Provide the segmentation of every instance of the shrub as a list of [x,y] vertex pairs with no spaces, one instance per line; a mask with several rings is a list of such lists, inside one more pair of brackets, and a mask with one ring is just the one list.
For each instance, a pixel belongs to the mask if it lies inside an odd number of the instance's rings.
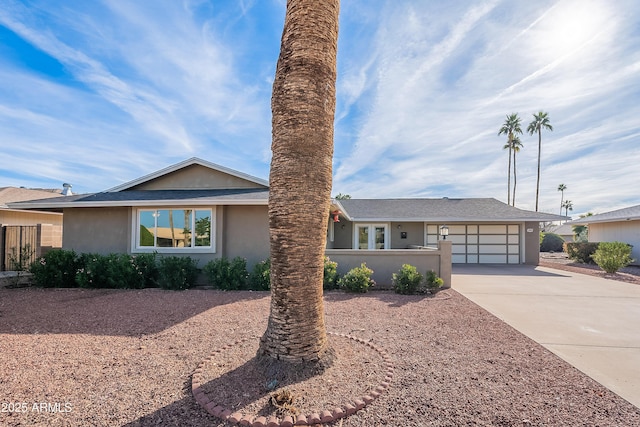
[[338,289],[338,282],[339,276],[337,272],[337,262],[331,261],[330,258],[325,256],[324,259],[323,287],[323,289],[328,290]]
[[249,277],[249,285],[250,289],[255,290],[270,290],[270,259],[267,259],[254,265],[253,269]]
[[562,252],[563,248],[564,240],[561,236],[553,233],[544,233],[544,234],[540,248],[540,252]]
[[599,267],[608,273],[614,273],[634,261],[631,257],[632,246],[622,242],[601,242],[592,257],[593,259]]
[[435,271],[431,270],[426,273],[426,285],[429,291],[433,294],[437,292],[444,284],[444,280],[442,278],[438,277]]
[[230,261],[225,258],[219,258],[208,262],[205,266],[203,270],[209,282],[217,288],[225,290],[235,290],[244,289],[247,283],[248,275],[245,258],[237,257]]
[[393,287],[395,292],[401,294],[414,294],[422,291],[421,286],[423,279],[423,275],[419,272],[415,266],[407,264],[403,264],[401,268],[398,272],[393,274],[392,279]]
[[564,245],[564,250],[568,255],[569,258],[577,262],[582,263],[592,263],[594,262],[591,256],[593,255],[598,247],[598,242],[566,242]]
[[175,290],[182,290],[190,288],[194,285],[198,275],[197,260],[194,260],[190,257],[168,256],[159,258],[158,268],[159,278],[158,283],[161,288]]
[[86,288],[108,288],[112,289],[141,288],[144,286],[144,279],[134,266],[132,259],[128,254],[117,254],[113,253],[108,255],[92,254],[82,254],[79,258],[79,264],[75,279],[78,286]]
[[348,292],[356,292],[363,293],[367,292],[369,288],[375,285],[375,282],[370,278],[374,271],[367,267],[366,268],[366,263],[362,263],[360,267],[356,267],[352,269],[339,279],[338,283],[341,289],[343,289]]
[[143,287],[147,288],[158,287],[159,273],[157,262],[157,252],[138,254],[131,256],[132,263],[135,269],[139,272],[143,279]]
[[75,287],[75,277],[78,266],[78,261],[76,253],[72,250],[52,249],[33,263],[30,268],[30,271],[33,275],[33,280],[36,286],[61,288],[62,287]]

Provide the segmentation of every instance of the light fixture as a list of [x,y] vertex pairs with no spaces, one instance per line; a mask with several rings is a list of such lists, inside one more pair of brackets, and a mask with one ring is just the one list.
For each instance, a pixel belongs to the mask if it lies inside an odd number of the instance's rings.
[[444,225],[443,224],[440,228],[440,235],[443,236],[443,240],[446,240],[446,238],[449,234],[449,230],[448,226]]
[[397,229],[402,229],[402,225],[400,224],[398,224],[397,227]]

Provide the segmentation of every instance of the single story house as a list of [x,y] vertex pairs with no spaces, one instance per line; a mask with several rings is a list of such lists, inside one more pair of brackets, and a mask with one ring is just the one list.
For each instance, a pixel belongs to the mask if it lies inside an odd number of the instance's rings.
[[635,260],[634,265],[640,265],[640,205],[629,207],[596,215],[589,216],[578,219],[571,222],[572,225],[588,225],[588,231],[589,241],[596,242],[609,242],[618,241],[627,243],[633,246],[632,252],[632,256]]
[[575,224],[572,222],[567,222],[560,225],[549,225],[542,231],[556,234],[563,238],[565,242],[575,242],[575,236],[572,227]]
[[[53,210],[64,213],[64,231],[63,248],[84,252],[108,253],[113,252],[129,253],[156,252],[163,254],[185,254],[199,260],[201,267],[211,258],[244,256],[249,268],[269,256],[268,209],[268,181],[196,158],[192,158],[99,193],[19,203],[14,206],[23,209]],[[374,280],[384,285],[390,284],[392,272],[397,271],[403,263],[410,263],[424,270],[433,269],[450,284],[451,263],[470,263],[537,264],[539,253],[539,222],[557,220],[565,217],[521,210],[493,199],[363,199],[333,200],[328,217],[327,255],[337,262],[342,273],[364,261],[375,271]]]

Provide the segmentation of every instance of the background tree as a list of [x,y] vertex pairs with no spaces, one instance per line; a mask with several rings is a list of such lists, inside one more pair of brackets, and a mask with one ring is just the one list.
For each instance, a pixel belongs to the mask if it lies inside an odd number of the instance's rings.
[[562,214],[563,204],[563,200],[564,192],[567,188],[568,187],[564,184],[559,184],[557,190],[561,192],[561,202],[560,207],[561,205],[560,211],[560,215]]
[[331,354],[326,335],[322,294],[324,262],[332,183],[333,127],[335,108],[336,59],[337,53],[339,0],[288,0],[279,56],[273,85],[272,102],[272,158],[270,170],[269,212],[271,294],[270,313],[267,328],[260,341],[258,355],[262,360],[281,361],[307,365],[325,359]]
[[351,199],[351,196],[348,194],[344,194],[340,193],[334,197],[336,198],[334,199],[339,200],[344,200]]
[[546,112],[541,111],[536,114],[533,114],[534,119],[528,126],[527,130],[530,135],[533,135],[534,133],[538,133],[538,148],[537,171],[536,198],[535,207],[535,211],[538,211],[539,192],[540,182],[540,176],[541,154],[541,132],[543,128],[548,130],[553,131],[553,127],[550,123],[550,120]]
[[507,135],[508,139],[506,146],[508,147],[509,151],[508,174],[508,196],[507,200],[508,204],[511,204],[510,200],[511,186],[511,167],[512,149],[513,147],[512,142],[514,138],[517,134],[522,134],[521,124],[521,120],[516,112],[506,116],[505,122],[499,130],[498,135]]
[[[577,242],[588,242],[588,225],[572,225],[572,231],[574,235],[574,240]],[[590,213],[580,215],[579,217],[582,218],[593,216],[593,213],[589,212]]]
[[516,155],[520,150],[523,146],[519,137],[515,136],[511,144],[511,149],[513,153],[513,190],[512,205],[515,206],[516,194],[517,178],[517,174]]
[[565,200],[563,203],[562,207],[565,209],[565,216],[568,216],[568,211],[572,211],[573,210],[573,206],[571,201],[569,200]]

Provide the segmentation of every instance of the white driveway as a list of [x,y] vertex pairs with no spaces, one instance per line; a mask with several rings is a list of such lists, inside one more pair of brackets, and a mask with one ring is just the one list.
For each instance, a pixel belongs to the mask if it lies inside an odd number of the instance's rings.
[[453,265],[452,288],[519,331],[542,345],[566,361],[636,406],[640,408],[640,286],[581,274],[541,267],[496,265]]

